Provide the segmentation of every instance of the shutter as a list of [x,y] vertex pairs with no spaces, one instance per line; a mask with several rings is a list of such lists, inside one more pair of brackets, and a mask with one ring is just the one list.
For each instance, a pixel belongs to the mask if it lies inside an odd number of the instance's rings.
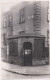
[[39,60],[44,58],[45,57],[44,50],[44,42],[43,41],[45,40],[38,38],[37,37],[34,41],[34,53],[35,59],[38,59]]

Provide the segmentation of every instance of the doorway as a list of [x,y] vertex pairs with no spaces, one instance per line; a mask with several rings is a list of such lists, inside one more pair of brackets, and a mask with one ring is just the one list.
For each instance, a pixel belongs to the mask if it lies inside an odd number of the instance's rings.
[[32,64],[32,43],[30,42],[26,42],[23,44],[24,54],[24,66],[31,66]]

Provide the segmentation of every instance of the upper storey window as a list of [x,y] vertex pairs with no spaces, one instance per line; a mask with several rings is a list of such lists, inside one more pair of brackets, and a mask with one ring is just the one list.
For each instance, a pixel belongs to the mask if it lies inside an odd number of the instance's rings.
[[9,21],[8,26],[11,27],[13,26],[13,16],[11,15],[9,15]]
[[47,13],[48,17],[47,19],[48,19],[47,21],[49,22],[49,8],[48,9],[48,15]]
[[6,34],[4,32],[3,37],[3,45],[6,46],[7,44]]
[[25,16],[24,12],[25,12],[23,7],[20,11],[20,15],[19,19],[20,17],[19,23],[24,23],[25,21]]
[[19,34],[25,34],[25,31],[19,31]]
[[6,28],[7,26],[7,20],[4,16],[3,21],[3,27]]

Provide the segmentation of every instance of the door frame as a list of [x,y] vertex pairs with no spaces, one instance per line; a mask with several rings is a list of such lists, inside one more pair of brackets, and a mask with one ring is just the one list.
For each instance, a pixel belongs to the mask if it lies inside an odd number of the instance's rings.
[[[23,44],[24,56],[24,66],[31,66],[32,64],[32,43],[30,42],[24,42]],[[27,51],[31,50],[31,54],[27,54],[29,55],[25,54],[25,50],[29,50]],[[27,59],[31,58],[30,59],[30,60]],[[30,61],[29,63],[27,62]],[[27,63],[28,63],[28,64],[27,65]]]

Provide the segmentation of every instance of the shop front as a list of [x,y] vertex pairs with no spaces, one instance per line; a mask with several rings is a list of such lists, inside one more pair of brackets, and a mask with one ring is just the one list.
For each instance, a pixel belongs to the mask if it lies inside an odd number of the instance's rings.
[[[28,35],[19,35],[17,36],[10,37],[8,38],[9,46],[9,60],[10,64],[12,61],[12,63],[15,64],[22,66],[22,65],[25,66],[30,66],[41,65],[45,65],[46,64],[45,57],[46,57],[45,52],[45,37],[44,36],[40,36]],[[13,42],[12,43],[12,41],[13,41]]]

